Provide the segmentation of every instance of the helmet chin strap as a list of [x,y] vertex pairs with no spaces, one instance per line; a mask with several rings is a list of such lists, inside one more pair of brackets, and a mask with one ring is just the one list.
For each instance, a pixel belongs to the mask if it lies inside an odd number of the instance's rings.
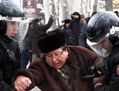
[[112,28],[110,30],[109,34],[119,37],[119,27],[117,26],[112,26]]

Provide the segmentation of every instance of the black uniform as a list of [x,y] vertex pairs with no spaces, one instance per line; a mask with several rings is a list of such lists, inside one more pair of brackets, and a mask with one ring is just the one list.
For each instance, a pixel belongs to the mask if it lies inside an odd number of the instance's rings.
[[[15,70],[19,68],[20,68],[20,52],[18,44],[19,41],[22,41],[25,35],[25,31],[26,33],[28,29],[27,26],[29,25],[29,21],[21,22],[25,20],[26,20],[24,12],[22,8],[17,4],[16,3],[16,2],[9,0],[2,0],[0,4],[0,13],[1,17],[0,22],[0,91],[15,91],[14,87],[11,83],[11,77]],[[20,36],[21,35],[23,36]]]
[[16,69],[20,68],[20,63],[18,59],[19,59],[20,55],[19,47],[18,46],[17,42],[15,42],[10,39],[6,36],[2,37],[0,35],[0,91],[14,91],[14,87],[12,85],[10,81],[11,76]]
[[119,19],[113,12],[109,11],[104,11],[106,12],[99,12],[92,16],[88,23],[87,30],[87,35],[88,37],[87,42],[88,44],[92,49],[94,51],[105,58],[105,60],[103,62],[103,69],[102,73],[104,73],[104,77],[106,77],[106,80],[102,80],[106,82],[105,83],[99,84],[101,82],[96,83],[95,87],[95,91],[119,91]]
[[108,57],[105,58],[104,63],[104,67],[103,65],[104,70],[103,68],[104,73],[106,76],[106,82],[105,80],[106,83],[100,86],[97,86],[95,90],[96,91],[119,91],[119,69],[116,68],[119,67],[119,40],[118,42],[114,47],[111,53]]

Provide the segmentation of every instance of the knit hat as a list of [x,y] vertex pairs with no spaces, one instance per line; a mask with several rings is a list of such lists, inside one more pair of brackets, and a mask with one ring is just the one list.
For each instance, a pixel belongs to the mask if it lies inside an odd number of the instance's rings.
[[37,38],[37,45],[40,50],[42,53],[46,53],[57,49],[63,46],[64,46],[66,41],[65,42],[65,37],[63,31],[59,29],[54,29],[54,30],[47,32],[44,33]]
[[32,20],[32,22],[36,24],[43,19],[45,19],[41,16],[38,17]]
[[78,15],[79,16],[78,20],[79,18],[80,20],[81,16],[78,12],[73,12],[75,13],[71,14],[71,18],[73,19],[76,18],[72,15]]
[[70,19],[66,19],[64,20],[65,24],[70,23],[71,20]]
[[81,15],[77,12],[75,12],[71,15],[79,15],[79,16]]

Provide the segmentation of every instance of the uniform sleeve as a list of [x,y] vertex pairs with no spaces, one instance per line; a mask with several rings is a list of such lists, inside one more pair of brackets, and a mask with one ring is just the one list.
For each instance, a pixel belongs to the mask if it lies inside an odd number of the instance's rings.
[[[109,89],[111,88],[110,87],[106,85],[100,85],[102,86],[97,86],[94,91],[113,91]],[[117,91],[119,90],[114,90]]]
[[3,68],[4,62],[5,61],[3,61],[5,56],[3,55],[5,54],[0,48],[0,91],[15,91],[13,86],[10,82],[9,84],[5,82],[4,77],[3,71],[1,69]]
[[[0,91],[15,91],[15,90],[12,84],[8,84],[3,80],[1,80],[0,83]],[[0,76],[1,76],[1,75],[0,74]]]
[[95,89],[95,91],[119,91],[119,64],[118,64],[113,68],[111,76],[109,83],[110,84],[104,85],[106,84],[99,86],[98,85]]

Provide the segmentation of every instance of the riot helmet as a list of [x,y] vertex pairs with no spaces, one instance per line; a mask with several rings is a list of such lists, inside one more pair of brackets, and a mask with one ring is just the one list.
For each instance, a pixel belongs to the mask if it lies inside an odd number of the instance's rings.
[[[2,1],[0,4],[0,36],[7,36],[11,39],[15,41],[19,42],[23,40],[28,30],[29,22],[29,20],[25,17],[23,9],[12,0],[4,0],[6,1]],[[11,35],[9,32],[11,28],[8,26],[15,27],[16,27],[16,29],[14,28],[15,29],[11,32],[13,32]],[[15,31],[14,33],[13,31],[14,31]]]
[[[117,40],[119,36],[119,19],[113,12],[109,11],[104,11],[106,12],[99,12],[97,13],[93,16],[92,16],[87,25],[87,43],[91,48],[93,50],[100,55],[104,57],[108,56],[110,53],[114,45],[113,43],[115,39]],[[103,43],[103,47],[102,45]]]

